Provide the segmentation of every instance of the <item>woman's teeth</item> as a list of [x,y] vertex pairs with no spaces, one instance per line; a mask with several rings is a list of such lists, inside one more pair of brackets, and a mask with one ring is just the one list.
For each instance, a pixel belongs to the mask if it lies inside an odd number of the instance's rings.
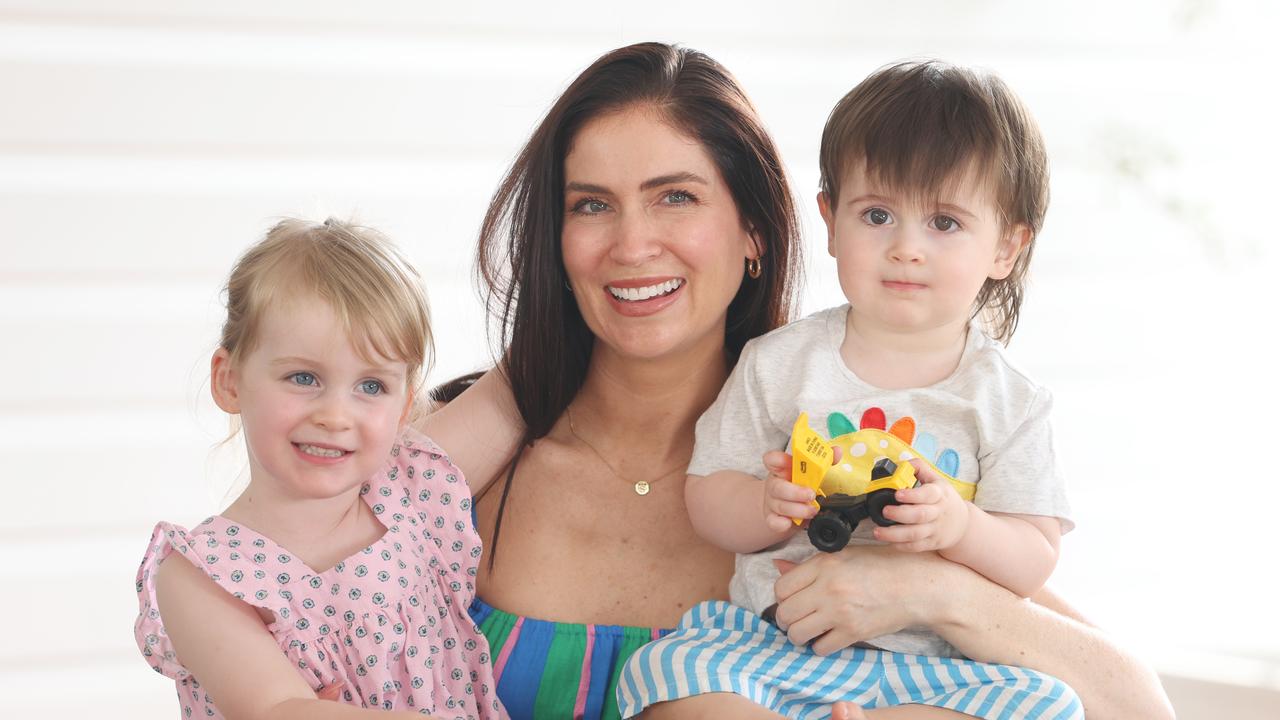
[[679,279],[673,279],[657,284],[648,286],[631,288],[617,288],[609,285],[607,289],[613,297],[619,300],[631,302],[645,300],[658,296],[668,294],[679,288],[684,282]]
[[297,447],[306,454],[321,457],[333,458],[340,457],[346,452],[338,449],[324,448],[306,444],[298,443]]

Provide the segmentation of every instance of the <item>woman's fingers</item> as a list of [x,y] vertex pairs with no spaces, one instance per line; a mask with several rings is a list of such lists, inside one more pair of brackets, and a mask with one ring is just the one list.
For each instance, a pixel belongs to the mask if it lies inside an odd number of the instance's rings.
[[343,681],[339,679],[330,684],[323,687],[316,691],[317,699],[324,700],[336,701],[340,700],[344,686]]

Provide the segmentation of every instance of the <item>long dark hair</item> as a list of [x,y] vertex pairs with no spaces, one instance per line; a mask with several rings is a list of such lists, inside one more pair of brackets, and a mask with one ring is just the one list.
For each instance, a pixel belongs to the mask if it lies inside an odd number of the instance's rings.
[[[557,100],[529,139],[491,200],[479,237],[478,270],[488,305],[492,333],[504,348],[499,366],[509,380],[526,429],[522,448],[547,434],[581,388],[586,376],[594,339],[566,285],[561,248],[564,207],[564,161],[572,141],[584,124],[603,114],[636,105],[649,106],[678,131],[698,141],[712,159],[730,191],[743,223],[759,240],[763,272],[758,279],[745,280],[728,308],[725,347],[733,362],[746,342],[790,320],[802,257],[793,200],[777,150],[744,92],[725,68],[701,52],[660,43],[640,43],[608,52],[581,73]],[[498,511],[499,528],[519,454],[509,468]]]

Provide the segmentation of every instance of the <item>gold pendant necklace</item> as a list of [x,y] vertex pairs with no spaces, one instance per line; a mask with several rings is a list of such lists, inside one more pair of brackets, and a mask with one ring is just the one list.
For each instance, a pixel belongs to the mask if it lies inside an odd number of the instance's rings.
[[[571,434],[582,443],[609,469],[612,474],[628,483],[632,483],[630,479],[622,475],[605,457],[594,445],[579,434],[574,423],[570,406],[565,408]],[[682,467],[688,467],[686,461],[654,477],[650,480],[639,480],[633,482],[633,487],[635,493],[640,496],[644,496],[650,493],[652,488],[652,483],[674,473]]]

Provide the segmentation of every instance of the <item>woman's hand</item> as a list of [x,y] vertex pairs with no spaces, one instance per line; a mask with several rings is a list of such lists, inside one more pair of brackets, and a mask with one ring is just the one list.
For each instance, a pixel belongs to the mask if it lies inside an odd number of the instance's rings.
[[775,620],[797,646],[810,643],[817,654],[826,655],[851,645],[916,624],[929,624],[933,611],[943,602],[942,593],[936,592],[957,566],[930,553],[903,554],[885,546],[856,546],[837,553],[815,555],[799,565],[775,560],[783,575],[774,586],[778,602]]

